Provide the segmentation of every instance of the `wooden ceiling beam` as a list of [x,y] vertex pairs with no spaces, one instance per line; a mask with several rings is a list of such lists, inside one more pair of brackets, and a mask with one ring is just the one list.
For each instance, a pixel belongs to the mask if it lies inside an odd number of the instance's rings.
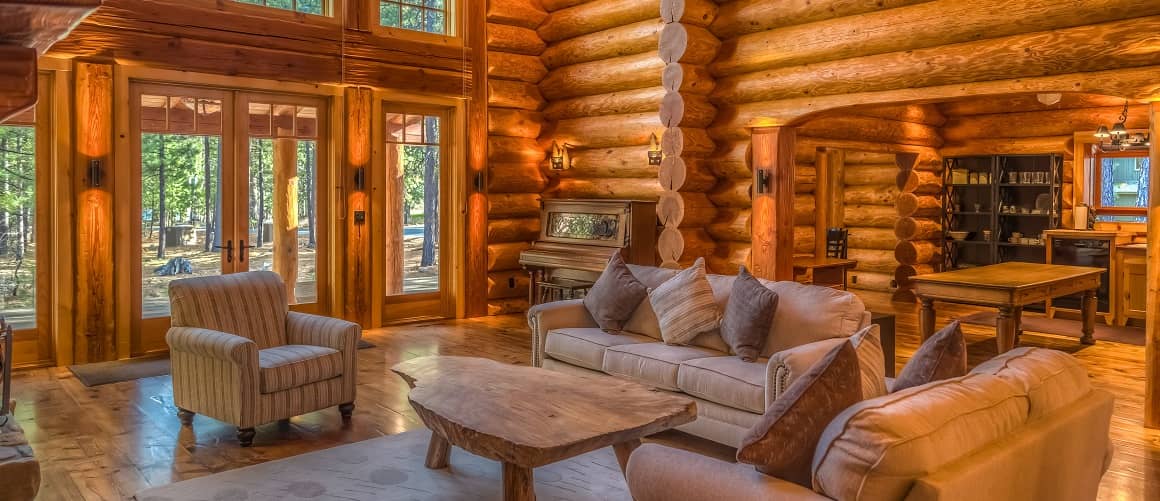
[[32,48],[42,54],[56,42],[65,37],[74,26],[101,5],[101,0],[0,0],[0,45],[11,45]]
[[10,46],[0,46],[0,123],[32,107],[37,101],[37,49],[12,45]]

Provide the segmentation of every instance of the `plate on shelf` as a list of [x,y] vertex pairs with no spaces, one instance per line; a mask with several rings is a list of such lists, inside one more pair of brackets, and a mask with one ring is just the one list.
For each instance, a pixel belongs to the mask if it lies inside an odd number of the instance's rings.
[[954,240],[961,241],[965,240],[969,236],[970,232],[966,231],[948,231],[947,235]]

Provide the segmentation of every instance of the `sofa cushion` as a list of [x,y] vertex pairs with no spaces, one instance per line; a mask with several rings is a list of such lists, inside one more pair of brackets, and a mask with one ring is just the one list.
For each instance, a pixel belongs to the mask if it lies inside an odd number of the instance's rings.
[[720,404],[759,414],[765,412],[765,395],[766,359],[761,359],[755,362],[746,362],[734,356],[719,356],[687,360],[680,364],[676,386],[682,391],[692,396]]
[[704,258],[698,258],[690,268],[682,271],[669,280],[648,292],[648,298],[659,321],[663,341],[668,344],[681,345],[689,344],[698,335],[715,332],[719,329],[720,311],[714,300],[712,287],[706,277]]
[[763,284],[778,294],[779,301],[770,331],[770,335],[762,352],[762,356],[767,356],[782,350],[821,340],[852,335],[862,326],[865,306],[855,294],[826,287],[806,285],[790,281],[773,282],[762,280]]
[[915,480],[1014,432],[1025,423],[1028,415],[1027,402],[1022,390],[1010,382],[992,375],[971,374],[902,390],[856,404],[844,411],[828,425],[815,451],[813,461],[813,485],[816,491],[834,499],[858,500],[903,499]]
[[924,342],[905,365],[898,375],[893,386],[893,391],[926,384],[934,381],[961,376],[967,372],[967,356],[965,339],[958,321],[953,321]]
[[1059,351],[1041,348],[1025,347],[1014,349],[980,364],[970,373],[991,374],[1013,382],[1023,388],[1029,400],[1029,413],[1031,420],[1049,415],[1087,395],[1092,390],[1087,371],[1074,357]]
[[679,392],[678,377],[680,364],[688,360],[714,356],[724,356],[726,354],[698,347],[670,345],[652,342],[652,343],[629,344],[609,347],[605,352],[602,371],[609,374],[629,379],[658,388]]
[[[625,324],[623,330],[647,336],[657,340],[662,339],[658,320],[649,300],[643,300]],[[638,280],[648,288],[655,288],[674,276],[681,270],[628,264],[628,268]]]
[[260,385],[261,393],[273,393],[336,377],[342,375],[343,360],[341,352],[331,348],[308,345],[285,345],[259,350],[258,354]]
[[607,347],[628,344],[653,342],[647,337],[624,332],[617,334],[606,332],[598,328],[564,328],[549,331],[545,339],[545,354],[551,358],[589,369],[598,371],[602,370],[605,352]]
[[605,269],[583,298],[584,305],[600,328],[611,331],[620,331],[642,301],[647,298],[648,288],[636,279],[624,262],[618,251],[610,257]]
[[810,473],[814,450],[828,423],[843,410],[861,400],[860,371],[857,353],[851,343],[843,342],[832,349],[767,408],[760,421],[749,430],[737,452],[737,461],[755,465],[759,471],[805,486],[811,486]]
[[880,325],[872,324],[856,332],[850,339],[858,355],[861,372],[861,380],[864,399],[874,398],[889,393],[885,375],[885,358],[880,339]]
[[730,351],[745,361],[750,362],[756,359],[764,346],[778,302],[777,294],[764,286],[742,266],[731,288],[730,299],[724,307],[720,330],[722,338],[729,347]]

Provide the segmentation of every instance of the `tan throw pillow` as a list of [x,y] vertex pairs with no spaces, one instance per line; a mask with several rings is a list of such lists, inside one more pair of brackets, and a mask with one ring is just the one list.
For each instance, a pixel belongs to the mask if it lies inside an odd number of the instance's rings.
[[757,359],[763,348],[771,326],[778,302],[778,295],[766,287],[750,274],[745,267],[741,266],[738,275],[733,284],[721,323],[721,336],[729,346],[731,351],[744,361],[751,362]]
[[605,269],[583,299],[583,304],[601,329],[612,332],[621,330],[633,313],[648,294],[648,289],[635,278],[624,262],[619,252],[614,252]]
[[902,369],[892,386],[892,392],[940,380],[963,376],[967,370],[967,353],[964,336],[958,321],[953,321],[924,342]]
[[755,465],[758,471],[811,488],[811,466],[815,448],[828,424],[845,409],[862,400],[861,375],[856,350],[850,342],[842,342],[793,383],[785,392],[770,404],[761,418],[745,435],[737,452],[738,462]]
[[713,291],[706,275],[704,258],[698,258],[690,268],[682,271],[657,287],[648,292],[649,301],[657,316],[663,341],[667,344],[682,345],[686,344],[702,333],[716,331],[719,327],[720,317],[719,308],[714,300]]
[[863,394],[863,399],[874,398],[889,393],[885,378],[885,355],[880,340],[880,326],[872,323],[849,338],[856,350],[861,368],[861,378]]

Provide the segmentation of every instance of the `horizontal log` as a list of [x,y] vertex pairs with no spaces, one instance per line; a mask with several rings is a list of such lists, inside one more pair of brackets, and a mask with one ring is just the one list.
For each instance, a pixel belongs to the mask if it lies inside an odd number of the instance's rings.
[[705,192],[711,190],[717,183],[717,178],[709,170],[702,158],[665,157],[656,172],[660,184],[664,190],[690,192]]
[[585,3],[592,0],[539,0],[543,8],[548,12],[553,12]]
[[912,170],[899,172],[896,177],[896,184],[901,192],[906,193],[925,194],[927,195],[941,193],[943,186],[942,177],[938,174],[930,171]]
[[540,55],[546,49],[546,44],[533,29],[509,25],[493,23],[487,23],[487,47],[489,51],[499,51],[534,56]]
[[499,243],[536,240],[539,235],[540,229],[540,222],[539,217],[533,217],[529,218],[501,219],[490,219],[487,224],[487,241],[490,243]]
[[534,139],[539,137],[544,123],[544,116],[539,112],[510,108],[488,107],[488,133],[492,135],[528,138]]
[[856,269],[866,271],[870,271],[884,273],[892,273],[898,264],[894,256],[894,252],[889,250],[850,248],[848,250],[848,258],[858,262]]
[[716,107],[710,103],[707,97],[701,95],[676,92],[667,92],[661,100],[659,112],[662,124],[669,128],[679,126],[697,128],[704,128],[712,123],[716,115]]
[[716,251],[716,244],[712,239],[703,229],[695,228],[676,229],[672,228],[664,228],[658,237],[657,250],[658,256],[662,266],[672,267],[677,266],[685,266],[701,256],[707,259]]
[[718,212],[716,219],[706,227],[708,234],[717,241],[750,242],[751,238],[750,219],[752,212],[748,209],[723,209]]
[[523,270],[508,270],[506,271],[489,272],[487,276],[487,289],[488,299],[527,298],[530,284],[530,278],[527,272]]
[[552,101],[581,96],[589,96],[657,86],[662,84],[662,74],[665,70],[665,63],[655,56],[654,52],[634,55],[618,57],[555,68],[540,82],[540,89],[543,96]]
[[541,206],[541,196],[538,192],[533,194],[490,194],[487,198],[489,219],[501,219],[525,217],[534,217],[539,215]]
[[896,160],[896,155],[892,153],[860,151],[844,151],[843,162],[845,166],[858,165],[876,165],[895,164]]
[[883,292],[892,292],[896,287],[894,277],[889,273],[883,273],[860,270],[856,269],[850,273],[848,286],[850,289]]
[[903,193],[897,197],[895,205],[897,212],[900,217],[912,217],[935,218],[942,212],[942,201],[939,196],[929,195],[919,195],[912,193]]
[[496,80],[492,80],[487,82],[488,88],[488,105],[492,107],[504,107],[531,110],[539,110],[544,107],[545,102],[537,86],[523,82],[519,82]]
[[656,211],[659,224],[666,227],[691,228],[703,228],[714,220],[718,211],[717,207],[710,201],[704,193],[692,193],[686,192],[664,191],[658,198]]
[[661,137],[661,149],[664,156],[708,156],[716,150],[716,144],[704,129],[679,127],[670,127],[665,129]]
[[548,14],[540,5],[539,0],[506,0],[487,3],[486,20],[491,23],[511,25],[531,29],[535,29],[548,18]]
[[[722,53],[730,56],[714,62],[713,70],[716,75],[725,76],[768,69],[848,59],[864,56],[951,45],[976,39],[983,33],[990,38],[1106,22],[1121,19],[1160,14],[1160,4],[1146,0],[1110,0],[1096,4],[1062,4],[1055,0],[1026,0],[1016,3],[1005,0],[978,0],[966,3],[955,0],[937,0],[929,2],[845,18],[831,19],[801,26],[791,26],[742,36],[723,43]],[[1011,23],[1010,19],[1021,19],[1020,23]]]
[[887,164],[852,165],[846,164],[843,170],[843,181],[846,186],[875,185],[894,185],[898,171],[898,167],[892,162]]
[[893,229],[881,228],[855,227],[850,227],[848,230],[848,247],[854,249],[880,250],[889,251],[893,251],[897,245],[898,239],[894,234]]
[[573,178],[561,178],[553,189],[553,197],[558,198],[585,198],[610,199],[657,200],[663,190],[656,177],[648,178],[585,179]]
[[937,104],[939,108],[947,117],[957,117],[967,115],[984,115],[1017,112],[1022,112],[1122,106],[1124,102],[1124,98],[1113,96],[1073,92],[1060,93],[1060,99],[1056,104],[1046,105],[1039,101],[1037,93],[1025,93],[978,97],[965,97]]
[[812,225],[804,226],[798,225],[794,227],[794,237],[793,248],[795,254],[802,254],[811,253],[814,251],[816,235],[816,228]]
[[[1100,126],[1118,122],[1123,107],[1094,108],[1042,111],[956,117],[947,122],[943,130],[944,138],[950,141],[967,141],[978,138],[1063,136],[1080,131],[1094,131]],[[1130,129],[1147,129],[1149,124],[1148,105],[1136,105],[1129,107],[1126,127]]]
[[707,160],[714,173],[720,178],[749,178],[752,174],[750,163],[750,142],[746,140],[736,140],[727,142],[720,142],[718,148]]
[[717,247],[712,256],[707,259],[707,263],[712,273],[721,274],[737,274],[739,271],[739,267],[748,264],[751,248],[751,244],[747,242],[732,242],[727,241],[718,243]]
[[704,28],[696,26],[677,23],[670,23],[665,25],[660,34],[658,55],[665,63],[682,63],[698,65],[704,65],[710,63],[717,54],[721,42],[714,35]]
[[656,18],[658,11],[658,0],[595,0],[552,12],[537,30],[543,40],[552,43],[646,20]]
[[895,259],[901,264],[911,265],[930,264],[940,262],[942,258],[942,248],[938,241],[928,240],[902,240],[896,247],[894,253]]
[[846,225],[852,227],[856,226],[863,227],[886,228],[893,228],[898,218],[896,211],[893,206],[879,205],[846,205],[844,208],[843,220]]
[[635,113],[654,112],[659,111],[666,92],[664,88],[659,86],[586,96],[577,97],[551,102],[545,109],[545,117],[551,120],[556,120]]
[[650,147],[646,145],[593,149],[578,149],[571,152],[572,168],[568,170],[559,171],[560,177],[600,178],[645,177],[656,176],[656,167],[647,164],[647,153]]
[[512,80],[530,83],[540,82],[549,72],[537,56],[531,56],[504,52],[488,51],[487,64],[487,74],[490,79]]
[[708,96],[714,89],[716,81],[704,66],[681,63],[669,63],[663,69],[661,80],[664,88],[669,91]]
[[653,134],[660,136],[664,131],[656,113],[636,113],[630,114],[567,119],[558,121],[552,135],[554,139],[572,144],[577,148],[601,148],[648,145]]
[[487,189],[489,194],[510,193],[540,193],[546,188],[548,181],[539,163],[490,163],[487,178]]
[[679,23],[703,27],[707,27],[715,20],[718,9],[715,3],[709,0],[660,0],[660,7],[661,17],[668,23]]
[[917,275],[935,273],[935,268],[931,265],[927,264],[909,265],[904,265],[900,264],[896,269],[894,274],[895,279],[898,283],[900,288],[911,288],[913,285],[909,279]]
[[525,162],[529,163],[538,162],[546,158],[547,154],[545,149],[535,139],[500,136],[488,136],[488,161],[493,162]]
[[844,203],[856,205],[894,205],[900,192],[893,184],[887,185],[869,185],[847,186],[843,189],[842,196]]
[[899,288],[894,291],[891,296],[891,301],[901,303],[914,303],[918,302],[918,299],[912,288],[904,288],[903,284],[899,284]]
[[531,307],[527,297],[520,298],[515,297],[504,299],[492,299],[487,301],[487,315],[493,316],[525,313]]
[[582,63],[644,53],[655,53],[659,44],[661,31],[664,26],[663,21],[657,18],[642,21],[623,26],[618,26],[605,30],[569,39],[553,44],[545,50],[541,56],[546,66],[551,69]]
[[1074,155],[1072,146],[1075,135],[1060,136],[1021,138],[987,138],[950,142],[938,150],[945,157],[980,155],[1049,154],[1054,153],[1063,155],[1068,158]]
[[915,123],[939,127],[943,126],[948,119],[935,104],[888,104],[886,105],[878,105],[860,106],[852,108],[847,111],[852,114],[911,123]]
[[927,218],[905,217],[897,218],[897,222],[894,226],[896,236],[901,240],[928,240],[940,238],[942,233],[941,224],[936,220]]
[[719,207],[748,208],[752,206],[751,189],[753,181],[749,178],[733,178],[731,179],[725,179],[718,183],[708,194],[710,200]]
[[511,243],[505,243],[489,244],[487,247],[487,259],[488,263],[487,270],[490,272],[510,270],[519,270],[521,267],[519,263],[519,256],[521,252],[531,247],[530,242],[515,242]]
[[1067,159],[1062,162],[1062,178],[1064,183],[1070,183],[1074,181],[1075,169],[1074,164],[1074,160],[1071,159]]
[[880,143],[861,140],[816,138],[799,136],[796,143],[795,158],[798,163],[813,163],[818,148],[827,148],[876,153],[917,153],[938,156],[938,151],[934,148],[912,145],[889,143]]
[[813,0],[783,0],[776,2],[765,0],[733,0],[722,4],[715,20],[708,28],[721,39],[728,39],[752,33],[788,26],[799,25],[836,18],[852,16],[924,2],[930,0],[852,0],[824,2]]

